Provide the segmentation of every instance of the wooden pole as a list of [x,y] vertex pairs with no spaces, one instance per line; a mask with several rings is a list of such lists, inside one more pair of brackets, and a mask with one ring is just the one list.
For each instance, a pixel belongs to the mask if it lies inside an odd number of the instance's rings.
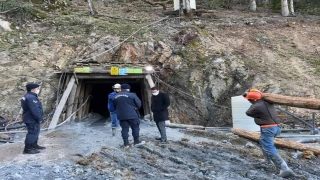
[[[92,86],[91,84],[87,84],[85,89],[85,93],[84,98],[85,99],[89,96],[91,92]],[[87,115],[87,112],[90,102],[87,102],[83,107],[82,116],[83,118],[86,113]]]
[[72,114],[75,101],[75,96],[77,88],[77,84],[74,84],[70,93],[70,95],[68,99],[67,107],[67,111],[66,116],[67,118]]
[[293,107],[303,108],[320,110],[320,99],[310,98],[303,97],[299,97],[285,96],[276,94],[262,93],[263,97],[265,100],[274,104],[285,105]]
[[194,129],[198,129],[205,130],[205,127],[204,126],[196,125],[179,124],[175,124],[171,123],[170,124],[166,124],[167,127],[175,128],[179,128],[188,129],[186,128]]
[[[82,80],[81,87],[79,95],[79,106],[81,106],[81,105],[85,100],[84,94],[85,92],[85,84]],[[80,122],[82,118],[82,112],[84,108],[83,107],[78,111],[78,116]]]
[[[302,151],[311,151],[316,155],[320,155],[320,148],[310,146],[300,143],[286,140],[278,138],[275,138],[274,142],[276,146],[286,148]],[[260,133],[258,132],[251,132],[235,128],[231,131],[235,134],[248,139],[251,140],[258,142],[260,137]]]
[[50,124],[48,128],[50,131],[50,129],[54,129],[55,128],[57,124],[62,111],[64,107],[69,96],[73,86],[74,86],[75,79],[72,75],[72,77],[69,82],[67,87],[61,99],[57,108],[56,109]]
[[[80,106],[79,103],[80,96],[80,92],[82,85],[82,80],[79,80],[76,91],[75,96],[75,101],[76,103],[74,104],[72,112],[75,112],[78,108]],[[76,118],[76,114],[71,117],[71,121],[75,119]]]

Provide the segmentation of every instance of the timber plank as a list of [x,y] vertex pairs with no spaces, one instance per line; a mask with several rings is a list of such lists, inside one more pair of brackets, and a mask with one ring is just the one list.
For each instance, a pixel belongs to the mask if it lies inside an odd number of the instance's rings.
[[72,76],[64,93],[61,99],[57,108],[56,109],[50,124],[48,128],[50,130],[55,128],[57,124],[62,111],[64,107],[69,96],[74,84],[75,84],[75,80],[74,76]]

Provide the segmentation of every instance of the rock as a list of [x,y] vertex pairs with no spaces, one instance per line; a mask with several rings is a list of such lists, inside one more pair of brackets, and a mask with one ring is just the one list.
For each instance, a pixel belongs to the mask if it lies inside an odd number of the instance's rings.
[[168,59],[166,58],[168,58],[172,55],[172,51],[170,47],[170,46],[167,45],[161,41],[157,42],[159,43],[159,47],[161,48],[161,56],[158,60],[158,62],[163,63]]
[[250,148],[254,148],[255,146],[253,143],[249,142],[248,141],[245,145],[245,147]]
[[10,27],[10,25],[11,23],[7,21],[5,21],[1,19],[0,20],[0,26],[3,30],[7,32],[11,32],[12,30]]
[[5,140],[10,140],[10,136],[6,134],[0,134],[0,139]]
[[29,66],[36,69],[41,68],[43,66],[42,62],[44,61],[41,61],[33,60],[29,62]]
[[14,62],[10,60],[9,53],[10,52],[4,51],[2,52],[0,52],[0,57],[1,57],[0,61],[0,65],[3,66],[7,65],[5,66],[11,66]]
[[[181,56],[177,55],[175,55],[171,57],[168,62],[164,64],[165,67],[169,66],[170,69],[174,70],[178,70],[180,67],[182,63],[182,59]],[[159,61],[160,63],[160,60]]]
[[137,52],[134,46],[133,46],[129,44],[125,44],[121,46],[121,49],[119,55],[119,60],[123,61],[127,63],[134,63],[138,61],[140,57],[140,56]]

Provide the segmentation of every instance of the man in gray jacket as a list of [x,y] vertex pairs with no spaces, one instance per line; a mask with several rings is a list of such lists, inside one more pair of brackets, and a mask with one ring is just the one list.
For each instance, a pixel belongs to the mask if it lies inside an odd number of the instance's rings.
[[266,159],[270,162],[270,158],[276,167],[276,168],[280,170],[279,176],[284,177],[288,177],[294,175],[293,171],[288,167],[286,162],[282,158],[279,154],[274,144],[274,138],[279,135],[280,135],[281,131],[281,127],[278,125],[280,124],[279,119],[277,115],[276,109],[274,105],[262,99],[262,95],[258,90],[253,90],[243,94],[243,97],[247,99],[252,104],[248,110],[246,111],[246,115],[254,118],[255,123],[260,126],[261,135],[259,142],[262,147],[263,152]]

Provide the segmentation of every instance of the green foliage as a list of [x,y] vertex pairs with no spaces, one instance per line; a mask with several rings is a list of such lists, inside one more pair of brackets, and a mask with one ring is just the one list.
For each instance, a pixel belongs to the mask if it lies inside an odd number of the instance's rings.
[[273,10],[276,11],[281,11],[281,0],[272,0],[272,5],[271,5]]
[[41,19],[47,17],[46,13],[45,13],[42,11],[33,7],[28,3],[25,3],[21,1],[17,0],[0,0],[0,11],[3,15],[4,14],[14,22],[19,23],[25,22],[26,20],[35,19]]

